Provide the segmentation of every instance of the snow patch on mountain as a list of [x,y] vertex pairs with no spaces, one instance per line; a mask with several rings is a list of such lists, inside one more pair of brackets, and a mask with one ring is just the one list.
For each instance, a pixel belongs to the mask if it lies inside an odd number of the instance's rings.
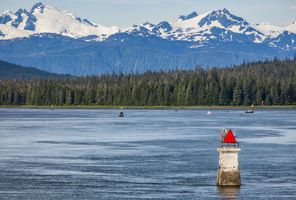
[[275,37],[282,33],[284,30],[283,28],[272,25],[269,23],[262,23],[258,24],[252,25],[254,26],[252,27],[258,30],[262,33],[266,35],[266,36]]
[[31,31],[21,30],[18,29],[12,26],[4,24],[0,24],[0,40],[2,39],[6,40],[10,39],[26,37],[30,36],[32,34]]
[[286,30],[292,33],[296,33],[296,21],[294,21],[292,25],[286,27],[285,30]]

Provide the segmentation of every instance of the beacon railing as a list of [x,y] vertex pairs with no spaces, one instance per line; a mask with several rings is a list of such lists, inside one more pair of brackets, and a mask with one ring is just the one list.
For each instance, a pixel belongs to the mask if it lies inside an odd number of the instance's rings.
[[239,148],[239,143],[220,143],[220,148],[230,148],[228,147],[235,148]]

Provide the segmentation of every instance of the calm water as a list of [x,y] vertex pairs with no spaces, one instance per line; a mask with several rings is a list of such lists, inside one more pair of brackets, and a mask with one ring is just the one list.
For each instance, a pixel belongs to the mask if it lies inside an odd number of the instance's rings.
[[[242,110],[228,111],[213,110],[211,116],[207,116],[207,110],[125,110],[126,118],[117,118],[119,110],[60,110],[0,109],[0,199],[133,199],[288,199],[296,199],[296,110],[285,110],[259,111],[253,114],[245,114]],[[239,141],[241,146],[240,163],[242,182],[240,189],[234,188],[218,188],[215,183],[218,164],[218,154],[216,150],[219,140],[219,133],[222,128],[232,128],[237,131]]]

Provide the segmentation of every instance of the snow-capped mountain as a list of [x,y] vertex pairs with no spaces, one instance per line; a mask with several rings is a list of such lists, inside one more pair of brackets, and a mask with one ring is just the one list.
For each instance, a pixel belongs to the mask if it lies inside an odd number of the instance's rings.
[[[186,15],[180,15],[176,21],[171,22],[163,21],[157,24],[147,22],[140,25],[135,25],[122,31],[134,35],[143,36],[148,37],[152,35],[171,40],[195,42],[202,44],[208,41],[218,40],[227,41],[236,41],[241,42],[248,40],[256,43],[260,43],[270,37],[276,37],[285,31],[296,33],[296,23],[286,27],[277,27],[267,23],[253,25],[249,23],[244,19],[231,13],[226,9],[221,10],[217,10],[198,15],[196,11]],[[36,3],[29,12],[25,9],[20,9],[14,13],[8,10],[0,16],[0,24],[4,24],[12,27],[9,32],[7,26],[0,26],[0,39],[9,39],[41,33],[54,33],[71,37],[78,38],[92,36],[92,40],[101,41],[106,39],[111,35],[121,32],[118,27],[108,27],[90,22],[86,19],[82,19],[67,11],[63,11],[53,6],[45,5],[42,3]]]
[[49,72],[80,75],[87,75],[120,72],[128,73],[135,72],[144,72],[148,70],[192,69],[197,66],[218,67],[228,66],[244,62],[277,58],[281,59],[290,58],[296,55],[296,23],[286,27],[278,27],[267,23],[253,24],[225,9],[212,11],[199,15],[196,11],[186,15],[181,15],[173,22],[164,21],[154,24],[147,22],[127,28],[109,27],[96,24],[76,16],[67,11],[62,11],[55,7],[37,3],[30,10],[20,9],[15,13],[8,11],[0,16],[0,59],[25,66],[32,66]]
[[195,12],[193,12],[188,15],[181,15],[176,22],[168,22],[164,21],[159,23],[155,25],[150,23],[145,23],[141,25],[134,26],[126,31],[129,33],[136,34],[138,31],[140,36],[141,35],[153,34],[165,39],[183,41],[195,42],[204,43],[207,41],[211,40],[234,41],[243,42],[244,40],[248,40],[257,43],[262,42],[266,37],[264,34],[257,30],[250,24],[242,18],[232,14],[228,10],[224,9],[222,10],[218,10],[199,15]]
[[[4,36],[4,39],[9,39],[14,37],[12,36],[28,36],[28,34],[45,33],[54,33],[69,36],[75,38],[83,37],[91,35],[96,35],[102,40],[106,38],[106,37],[119,31],[119,27],[108,27],[89,22],[87,19],[82,19],[78,17],[67,11],[62,11],[55,7],[51,6],[47,6],[41,3],[36,3],[29,12],[25,9],[20,9],[14,13],[10,11],[6,11],[3,15],[0,16],[0,24],[4,24],[12,27],[18,29],[10,32],[3,33],[2,28],[0,30]],[[22,35],[20,30],[24,31]],[[19,34],[15,34],[16,31]]]

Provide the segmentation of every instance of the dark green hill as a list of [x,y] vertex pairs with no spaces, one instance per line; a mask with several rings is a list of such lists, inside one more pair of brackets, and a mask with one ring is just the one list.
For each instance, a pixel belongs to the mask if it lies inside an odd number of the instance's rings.
[[68,75],[63,75],[51,73],[34,68],[30,67],[24,67],[17,65],[13,64],[0,60],[0,79],[17,79],[15,78],[22,79],[42,78],[57,77],[64,77]]

